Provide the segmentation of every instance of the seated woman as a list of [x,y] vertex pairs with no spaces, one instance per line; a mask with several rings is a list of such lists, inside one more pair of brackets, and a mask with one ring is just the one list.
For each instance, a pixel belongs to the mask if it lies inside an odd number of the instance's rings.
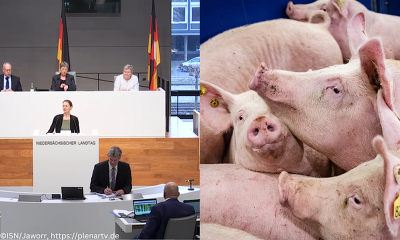
[[138,77],[135,75],[133,75],[133,66],[128,64],[124,66],[123,70],[123,74],[117,76],[115,80],[114,87],[114,91],[139,91],[139,86]]
[[63,103],[63,114],[56,115],[53,119],[52,125],[51,126],[47,133],[53,133],[55,129],[56,133],[60,133],[61,130],[69,130],[73,133],[79,133],[80,131],[78,118],[75,116],[70,114],[70,112],[73,106],[72,102],[69,100],[64,100]]
[[60,63],[60,74],[53,76],[52,80],[51,91],[76,91],[76,86],[74,76],[71,75],[66,72],[68,72],[69,64],[65,62],[61,62],[63,63]]

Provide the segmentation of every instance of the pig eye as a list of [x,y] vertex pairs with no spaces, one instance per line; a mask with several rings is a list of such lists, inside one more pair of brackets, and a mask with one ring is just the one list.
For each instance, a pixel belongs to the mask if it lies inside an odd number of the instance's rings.
[[333,89],[336,94],[340,93],[340,90],[336,87],[333,88]]
[[243,117],[241,116],[239,116],[239,120],[243,120]]
[[324,8],[321,10],[326,11],[326,9]]
[[358,208],[362,207],[362,203],[361,198],[358,197],[360,196],[354,195],[350,197],[349,200],[354,204],[356,208]]

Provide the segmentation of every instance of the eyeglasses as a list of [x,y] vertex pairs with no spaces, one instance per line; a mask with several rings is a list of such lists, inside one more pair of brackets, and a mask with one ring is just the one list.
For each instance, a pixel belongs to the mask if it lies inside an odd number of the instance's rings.
[[2,69],[5,71],[9,72],[13,69]]

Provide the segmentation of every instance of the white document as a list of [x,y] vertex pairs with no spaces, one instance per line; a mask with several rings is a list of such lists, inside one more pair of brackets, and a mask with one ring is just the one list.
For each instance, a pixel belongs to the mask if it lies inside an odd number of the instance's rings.
[[102,198],[120,198],[120,196],[116,196],[114,193],[109,195],[99,193],[95,193],[98,194],[96,195]]
[[121,218],[122,217],[128,217],[132,218],[134,217],[134,213],[133,211],[125,210],[120,210],[116,209],[111,212],[111,213],[117,217]]

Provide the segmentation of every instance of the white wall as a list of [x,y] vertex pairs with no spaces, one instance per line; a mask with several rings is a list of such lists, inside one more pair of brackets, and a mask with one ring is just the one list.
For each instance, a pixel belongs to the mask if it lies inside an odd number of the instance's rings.
[[66,99],[71,100],[73,104],[73,108],[71,114],[77,116],[79,120],[81,134],[91,134],[93,129],[97,129],[99,133],[99,137],[165,137],[165,91],[159,91],[121,92],[78,92],[28,92],[0,93],[0,111],[3,115],[0,118],[0,138],[32,138],[33,131],[38,129],[42,133],[46,133],[50,127],[53,119],[55,115],[63,113],[62,108],[62,102]]

